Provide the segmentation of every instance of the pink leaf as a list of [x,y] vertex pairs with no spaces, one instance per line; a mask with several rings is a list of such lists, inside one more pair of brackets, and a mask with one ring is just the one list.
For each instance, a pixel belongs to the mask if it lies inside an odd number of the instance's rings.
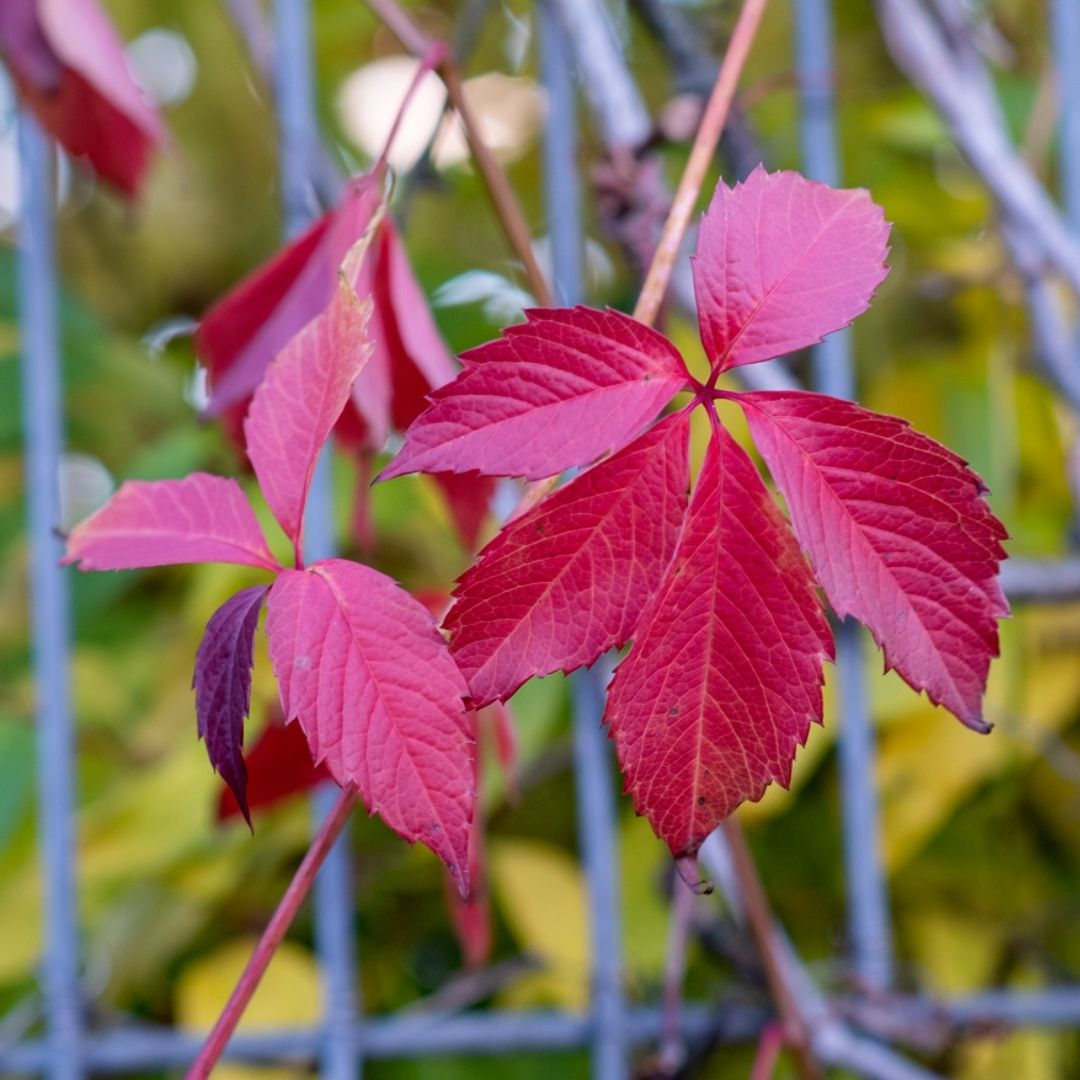
[[867,308],[871,296],[888,271],[884,265],[889,228],[880,209],[863,190],[837,190],[787,171],[769,175],[760,167],[732,190],[720,182],[701,226],[693,269],[702,341],[715,371],[765,360],[817,343],[827,334],[845,326]]
[[409,841],[421,840],[441,857],[466,895],[468,836],[475,801],[472,730],[462,702],[467,689],[428,611],[387,577],[355,563],[330,558],[313,564],[305,571],[284,570],[274,582],[268,602],[267,632],[286,719],[299,718],[316,762],[324,762],[339,785],[355,784],[369,809]]
[[685,510],[689,477],[688,458],[689,413],[681,413],[664,420],[628,446],[552,494],[531,511],[509,523],[483,551],[478,562],[463,575],[455,593],[455,602],[444,623],[451,636],[451,649],[477,706],[508,697],[528,678],[592,664],[604,651],[627,640],[673,553]]
[[341,280],[336,296],[326,311],[302,328],[273,362],[253,399],[245,424],[248,454],[265,497],[302,563],[302,522],[307,493],[318,456],[349,398],[351,386],[370,352],[365,331],[371,303],[359,301],[351,286]]
[[838,616],[853,615],[866,624],[885,652],[886,664],[976,730],[986,731],[981,705],[990,661],[998,652],[997,619],[1008,611],[997,577],[1006,532],[983,498],[985,486],[958,456],[911,428],[905,421],[873,413],[848,402],[806,392],[740,394],[754,439],[788,503],[795,529]]
[[[246,767],[248,778],[246,793],[250,811],[254,812],[270,808],[289,797],[308,791],[331,778],[326,769],[313,763],[304,733],[298,723],[284,724],[278,705],[273,705],[271,717],[246,755]],[[225,821],[240,814],[241,810],[231,790],[223,786],[218,802],[216,820]]]
[[144,179],[154,146],[165,141],[164,127],[155,108],[133,81],[125,60],[122,43],[95,0],[38,0],[35,6],[24,0],[3,0],[5,10],[0,18],[0,44],[8,59],[21,94],[43,127],[73,156],[85,156],[100,175],[127,195],[135,195]]
[[254,652],[254,639],[260,612],[268,586],[254,586],[237,593],[222,604],[210,619],[196,655],[193,683],[195,691],[198,734],[205,741],[211,764],[230,788],[246,821],[251,824],[246,797],[247,776],[242,752],[245,720],[250,710],[251,680]]
[[78,562],[82,570],[114,570],[204,562],[236,563],[277,571],[279,564],[267,547],[255,515],[236,481],[197,472],[181,480],[127,481],[103,508],[77,526],[69,536],[64,563]]
[[478,471],[486,475],[519,476],[537,479],[585,464],[636,436],[689,380],[679,354],[662,335],[621,313],[579,307],[570,309],[540,309],[527,312],[527,322],[506,329],[502,338],[464,354],[465,369],[451,384],[433,393],[431,406],[408,428],[404,449],[382,474],[381,480],[415,471],[444,472]]
[[633,803],[668,845],[688,880],[694,880],[692,858],[707,835],[744,800],[758,800],[772,780],[787,784],[797,745],[805,743],[811,722],[822,720],[822,662],[832,656],[832,643],[808,567],[786,523],[744,451],[719,427],[709,446],[674,559],[640,623],[630,653],[618,668],[608,694],[607,717]]
[[369,176],[351,183],[341,203],[271,261],[248,277],[213,307],[203,319],[195,341],[197,350],[211,375],[211,400],[207,410],[213,416],[246,399],[258,385],[271,361],[300,330],[328,306],[336,292],[339,271],[349,250],[361,239],[382,199],[381,191]]

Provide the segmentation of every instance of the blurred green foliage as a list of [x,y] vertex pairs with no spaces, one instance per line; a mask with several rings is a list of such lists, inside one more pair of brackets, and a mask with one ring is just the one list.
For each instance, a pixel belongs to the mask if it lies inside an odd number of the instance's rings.
[[[163,1022],[205,1024],[224,995],[246,943],[265,922],[306,845],[311,814],[298,798],[257,819],[255,832],[214,821],[218,784],[195,737],[190,667],[204,622],[227,593],[254,580],[238,568],[202,567],[71,577],[76,624],[73,677],[79,741],[79,866],[87,991],[99,1006]],[[994,670],[988,712],[997,730],[981,739],[880,671],[878,654],[866,648],[879,742],[885,845],[904,987],[941,992],[989,986],[1032,986],[1077,976],[1080,957],[1080,605],[1016,611]],[[165,110],[173,139],[138,207],[126,207],[75,171],[59,219],[68,448],[101,462],[116,480],[238,470],[236,455],[190,404],[195,365],[188,339],[151,351],[145,336],[165,319],[196,316],[280,241],[273,114],[267,92],[218,3],[111,1],[108,6],[128,39],[154,26],[183,35],[198,62],[191,96]],[[1018,284],[1005,262],[986,194],[954,150],[940,122],[886,60],[868,4],[839,0],[838,97],[846,182],[868,187],[893,222],[891,276],[854,332],[861,396],[872,408],[900,414],[964,454],[988,480],[1015,554],[1054,555],[1067,549],[1078,521],[1064,462],[1076,436],[1075,421],[1033,373]],[[587,997],[586,924],[576,847],[566,691],[555,677],[527,687],[514,702],[521,743],[521,797],[514,801],[496,776],[488,784],[497,959],[530,952],[546,965],[485,1000],[503,1007],[545,1004],[579,1009]],[[0,913],[0,1010],[34,991],[42,899],[34,848],[33,767],[13,255],[0,250]],[[832,710],[797,762],[793,792],[774,791],[746,814],[764,878],[779,914],[823,981],[843,980],[844,908]],[[441,987],[461,969],[436,860],[361,816],[352,828],[358,871],[356,916],[367,1010],[398,1009]],[[518,278],[474,174],[465,166],[399,186],[398,210],[417,273],[429,294],[453,276],[478,268]],[[377,548],[364,556],[412,588],[444,587],[466,565],[438,497],[425,480],[408,478],[374,490]],[[656,1000],[664,961],[671,875],[665,852],[623,798],[619,816],[628,986],[634,1000]],[[342,80],[359,65],[398,50],[358,0],[318,0],[315,6],[319,112],[335,158],[362,168],[362,153],[345,141],[336,99]],[[1016,0],[995,5],[1013,60],[999,87],[1011,121],[1038,172],[1053,184],[1053,151],[1040,90],[1048,76],[1042,11]],[[768,17],[743,84],[750,117],[771,166],[798,167],[797,117],[786,6],[778,3]],[[1075,1037],[1020,1034],[958,1049],[937,1067],[964,1079],[1069,1076],[1079,1067]],[[372,1076],[437,1078],[585,1076],[582,1055],[522,1055],[511,1060],[400,1063],[372,1067]],[[289,974],[269,983],[258,1018],[299,1024],[315,1007],[309,914],[293,930]],[[510,70],[516,45],[531,28],[528,3],[492,5],[468,71]],[[629,56],[652,106],[668,96],[666,69],[639,26],[627,23]],[[459,351],[497,332],[476,304],[435,310],[448,341]],[[590,223],[589,234],[614,267],[589,299],[627,306],[635,285],[617,250]],[[509,167],[536,236],[545,232],[535,145]],[[687,982],[697,996],[716,997],[733,983],[730,968],[693,945]],[[356,472],[342,459],[336,467],[342,549],[360,556],[348,522]],[[257,662],[251,741],[274,691],[262,642]],[[745,1052],[717,1051],[700,1075],[745,1076]],[[443,0],[420,12],[434,32],[452,33],[458,4]],[[732,5],[691,12],[718,43]],[[696,348],[691,329],[675,320],[670,329],[688,352]],[[520,73],[536,76],[535,43],[527,38]],[[581,155],[583,180],[597,149],[587,129]],[[668,150],[673,178],[686,151]]]

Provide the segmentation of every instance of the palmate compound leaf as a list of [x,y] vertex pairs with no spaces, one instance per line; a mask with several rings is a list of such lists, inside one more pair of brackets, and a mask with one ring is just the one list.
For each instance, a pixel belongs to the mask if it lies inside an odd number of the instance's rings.
[[254,397],[244,425],[248,454],[266,501],[291,542],[301,563],[303,514],[308,491],[320,451],[349,400],[352,384],[371,352],[365,330],[371,308],[370,301],[361,301],[344,278],[327,309],[298,332],[270,366]]
[[275,581],[267,601],[269,646],[286,720],[299,719],[316,762],[324,762],[339,785],[355,784],[368,808],[408,841],[423,840],[446,864],[463,895],[468,892],[468,837],[475,801],[472,730],[463,703],[468,689],[428,611],[387,577],[367,567],[335,558],[316,562],[303,571],[284,570]]
[[745,411],[754,440],[788,504],[795,530],[836,613],[862,620],[885,651],[886,665],[975,730],[989,731],[981,716],[990,659],[998,654],[997,620],[1009,611],[997,577],[1006,531],[987,505],[983,482],[959,457],[899,419],[868,411],[850,402],[803,392],[760,392],[735,396]]
[[665,419],[617,453],[588,470],[503,529],[460,580],[451,609],[443,625],[451,634],[451,651],[467,681],[476,706],[508,698],[527,678],[591,664],[607,649],[626,642],[673,553],[687,503],[689,414],[684,412]]
[[761,166],[733,190],[720,183],[702,221],[693,271],[701,338],[711,362],[716,370],[767,360],[820,341],[826,335],[846,325],[867,308],[871,295],[889,271],[884,265],[889,229],[881,210],[864,190],[838,190],[791,172],[766,173]]
[[618,311],[578,308],[527,311],[527,321],[504,330],[504,337],[463,354],[464,369],[453,382],[431,394],[431,404],[407,430],[404,448],[379,477],[384,480],[410,472],[462,472],[474,470],[484,474],[539,479],[586,463],[634,438],[690,379],[676,349],[660,334]]
[[211,764],[230,788],[246,821],[251,824],[246,795],[247,774],[242,753],[245,720],[250,710],[251,684],[255,637],[260,611],[268,590],[268,586],[253,586],[237,593],[222,604],[210,619],[197,652],[193,680],[199,736],[205,741]]
[[69,536],[64,563],[78,562],[82,570],[117,570],[202,562],[236,563],[276,571],[280,566],[268,548],[251,506],[236,481],[196,472],[181,480],[150,481],[127,481],[102,509],[78,525]]
[[832,640],[809,569],[788,526],[744,451],[719,426],[709,446],[674,557],[638,626],[630,652],[617,669],[609,691],[606,717],[634,805],[671,849],[687,882],[696,883],[695,854],[706,837],[741,801],[759,799],[770,782],[788,783],[797,745],[805,743],[811,722],[822,720],[822,663],[833,656]]

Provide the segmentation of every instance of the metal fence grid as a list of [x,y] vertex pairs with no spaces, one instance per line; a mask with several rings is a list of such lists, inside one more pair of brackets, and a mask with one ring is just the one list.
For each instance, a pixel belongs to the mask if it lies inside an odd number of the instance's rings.
[[[26,481],[31,572],[33,662],[36,687],[38,832],[45,886],[45,946],[41,966],[45,1035],[0,1049],[0,1070],[62,1079],[190,1064],[201,1041],[189,1033],[142,1026],[94,1032],[84,1026],[80,996],[77,885],[74,858],[74,740],[68,676],[70,628],[66,572],[60,568],[58,473],[63,440],[52,204],[52,149],[34,123],[22,116],[19,142],[22,196],[18,259]],[[323,1076],[336,1080],[359,1076],[365,1059],[588,1048],[597,1080],[626,1077],[631,1048],[656,1041],[663,1025],[659,1008],[628,1008],[622,988],[615,818],[607,741],[601,729],[603,679],[587,671],[572,682],[580,848],[587,878],[591,932],[592,1000],[587,1015],[535,1011],[364,1018],[358,992],[358,960],[353,932],[350,851],[340,840],[317,880],[314,898],[317,950],[324,979],[326,1013],[313,1029],[237,1035],[228,1057],[257,1063],[317,1058]],[[892,951],[886,887],[878,844],[873,737],[856,630],[847,623],[839,628],[840,762],[851,967],[867,988],[887,989],[892,981]],[[591,80],[602,76],[603,50],[582,50],[576,27],[603,14],[602,4],[572,0],[538,0],[541,66],[550,112],[544,135],[544,180],[557,295],[563,304],[582,300],[581,207],[576,156],[577,68],[587,96]],[[287,234],[305,227],[311,214],[311,164],[318,135],[314,115],[309,0],[275,0],[276,98],[280,136],[280,169]],[[832,70],[832,0],[790,0],[800,95],[803,168],[810,177],[837,184],[839,176]],[[1068,222],[1080,234],[1080,6],[1075,0],[1051,0],[1052,41],[1061,90],[1060,165]],[[1028,994],[995,992],[946,1001],[901,1003],[913,1016],[937,1014],[961,1025],[970,1019],[1047,1027],[1080,1027],[1080,989],[1063,988]],[[681,1012],[682,1031],[688,1039],[747,1039],[756,1036],[767,1018],[756,1008],[687,1006]],[[856,396],[848,337],[837,333],[815,351],[815,387],[836,396]],[[317,559],[332,554],[329,483],[324,468],[312,487],[307,547]],[[631,144],[646,112],[631,95],[617,117],[594,102],[600,125]],[[869,1057],[865,1075],[927,1076],[917,1068],[876,1072]],[[326,812],[333,790],[316,795],[317,816]],[[605,48],[618,48],[617,37],[605,24]]]

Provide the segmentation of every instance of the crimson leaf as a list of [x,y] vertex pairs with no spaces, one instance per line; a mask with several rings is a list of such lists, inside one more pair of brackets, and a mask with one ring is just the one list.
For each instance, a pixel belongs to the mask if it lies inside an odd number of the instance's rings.
[[637,630],[631,651],[617,670],[609,692],[606,717],[634,804],[669,846],[688,882],[695,883],[694,854],[708,835],[741,801],[759,799],[770,781],[788,782],[796,745],[805,743],[811,722],[822,720],[822,662],[833,655],[830,631],[819,604],[810,571],[787,525],[746,454],[723,429],[718,428],[709,446],[675,555]]
[[837,190],[787,171],[769,174],[760,167],[733,190],[720,183],[702,222],[693,269],[702,341],[715,370],[766,360],[819,341],[827,334],[842,327],[867,308],[872,292],[888,273],[884,263],[889,228],[880,209],[863,190]]
[[976,730],[988,731],[980,708],[991,657],[998,655],[997,619],[1009,611],[997,578],[1006,533],[984,500],[985,486],[960,458],[899,419],[870,412],[849,402],[807,392],[739,394],[755,441],[787,501],[796,531],[835,610],[841,617],[851,614],[866,624],[884,651],[887,665]]
[[689,477],[688,454],[689,414],[682,413],[665,420],[617,453],[590,469],[504,528],[460,580],[445,626],[451,635],[451,651],[468,683],[475,705],[508,698],[527,678],[591,664],[605,651],[628,640],[645,603],[658,584],[674,549],[685,508]]
[[455,381],[431,395],[432,404],[408,429],[404,448],[379,478],[386,479],[414,471],[459,472],[474,470],[487,475],[521,476],[535,480],[588,463],[603,453],[623,445],[647,425],[669,400],[688,384],[689,377],[677,351],[662,335],[621,313],[578,308],[527,311],[527,322],[505,329],[502,338],[463,354],[464,370]]
[[468,690],[427,610],[388,578],[367,567],[335,558],[316,562],[304,571],[284,570],[273,583],[268,601],[267,633],[286,720],[299,719],[316,762],[324,762],[339,785],[355,784],[369,809],[409,841],[423,840],[446,864],[464,896],[468,891],[468,833],[475,799],[471,728],[462,702]]
[[236,593],[221,605],[209,621],[197,652],[193,680],[195,693],[198,734],[205,741],[211,764],[229,786],[246,821],[252,825],[246,797],[247,776],[242,754],[244,723],[250,709],[251,683],[254,649],[254,638],[263,601],[268,591],[266,586],[254,586]]

